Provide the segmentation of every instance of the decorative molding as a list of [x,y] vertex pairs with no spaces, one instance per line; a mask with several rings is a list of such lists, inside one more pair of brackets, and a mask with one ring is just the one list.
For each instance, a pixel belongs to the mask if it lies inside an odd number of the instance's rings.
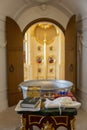
[[45,11],[47,9],[47,5],[45,4],[41,4],[40,7],[41,10]]
[[78,32],[78,36],[77,34],[78,40],[78,44],[81,44],[83,47],[87,48],[87,44],[86,46],[87,41],[83,39],[85,38],[84,37],[83,34]]
[[76,31],[79,32],[82,34],[83,32],[87,32],[87,26],[86,26],[83,28],[77,27],[80,28]]
[[63,4],[61,0],[60,0],[59,5],[64,9],[70,14],[73,15],[73,12]]
[[79,21],[77,21],[77,31],[81,33],[86,32],[87,30],[87,17],[85,18],[84,18]]
[[82,22],[83,21],[87,20],[87,16],[85,17],[84,17],[77,21],[78,24]]

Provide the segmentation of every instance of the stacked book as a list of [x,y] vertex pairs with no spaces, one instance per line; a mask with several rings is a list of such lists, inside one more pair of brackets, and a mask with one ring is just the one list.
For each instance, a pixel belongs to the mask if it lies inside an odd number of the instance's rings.
[[26,98],[21,102],[20,106],[23,108],[24,108],[37,109],[38,106],[41,106],[39,105],[41,101],[41,99],[39,98],[28,97]]

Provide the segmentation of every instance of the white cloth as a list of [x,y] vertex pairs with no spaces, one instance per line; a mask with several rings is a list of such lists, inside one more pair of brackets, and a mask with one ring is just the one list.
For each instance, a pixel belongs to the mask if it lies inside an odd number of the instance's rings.
[[77,108],[78,109],[81,105],[81,103],[76,101],[73,101],[71,97],[66,97],[68,96],[64,97],[60,97],[53,100],[49,100],[48,97],[45,102],[45,108],[58,108],[62,107],[73,108]]

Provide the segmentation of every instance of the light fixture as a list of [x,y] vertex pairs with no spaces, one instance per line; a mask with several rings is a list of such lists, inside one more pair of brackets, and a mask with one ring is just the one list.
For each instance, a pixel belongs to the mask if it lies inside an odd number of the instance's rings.
[[55,26],[49,23],[46,22],[42,23],[37,24],[34,30],[34,34],[33,32],[34,36],[39,43],[42,44],[46,43],[47,44],[51,44],[55,39],[55,38],[58,34],[57,30]]

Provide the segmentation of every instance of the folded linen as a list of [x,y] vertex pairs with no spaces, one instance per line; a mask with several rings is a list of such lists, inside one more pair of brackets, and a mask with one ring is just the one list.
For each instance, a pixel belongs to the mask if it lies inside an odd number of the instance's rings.
[[70,108],[74,108],[78,109],[81,105],[81,103],[76,101],[73,101],[71,97],[65,96],[67,97],[60,97],[53,100],[51,100],[47,98],[46,99],[45,104],[45,108],[58,108],[63,107]]

